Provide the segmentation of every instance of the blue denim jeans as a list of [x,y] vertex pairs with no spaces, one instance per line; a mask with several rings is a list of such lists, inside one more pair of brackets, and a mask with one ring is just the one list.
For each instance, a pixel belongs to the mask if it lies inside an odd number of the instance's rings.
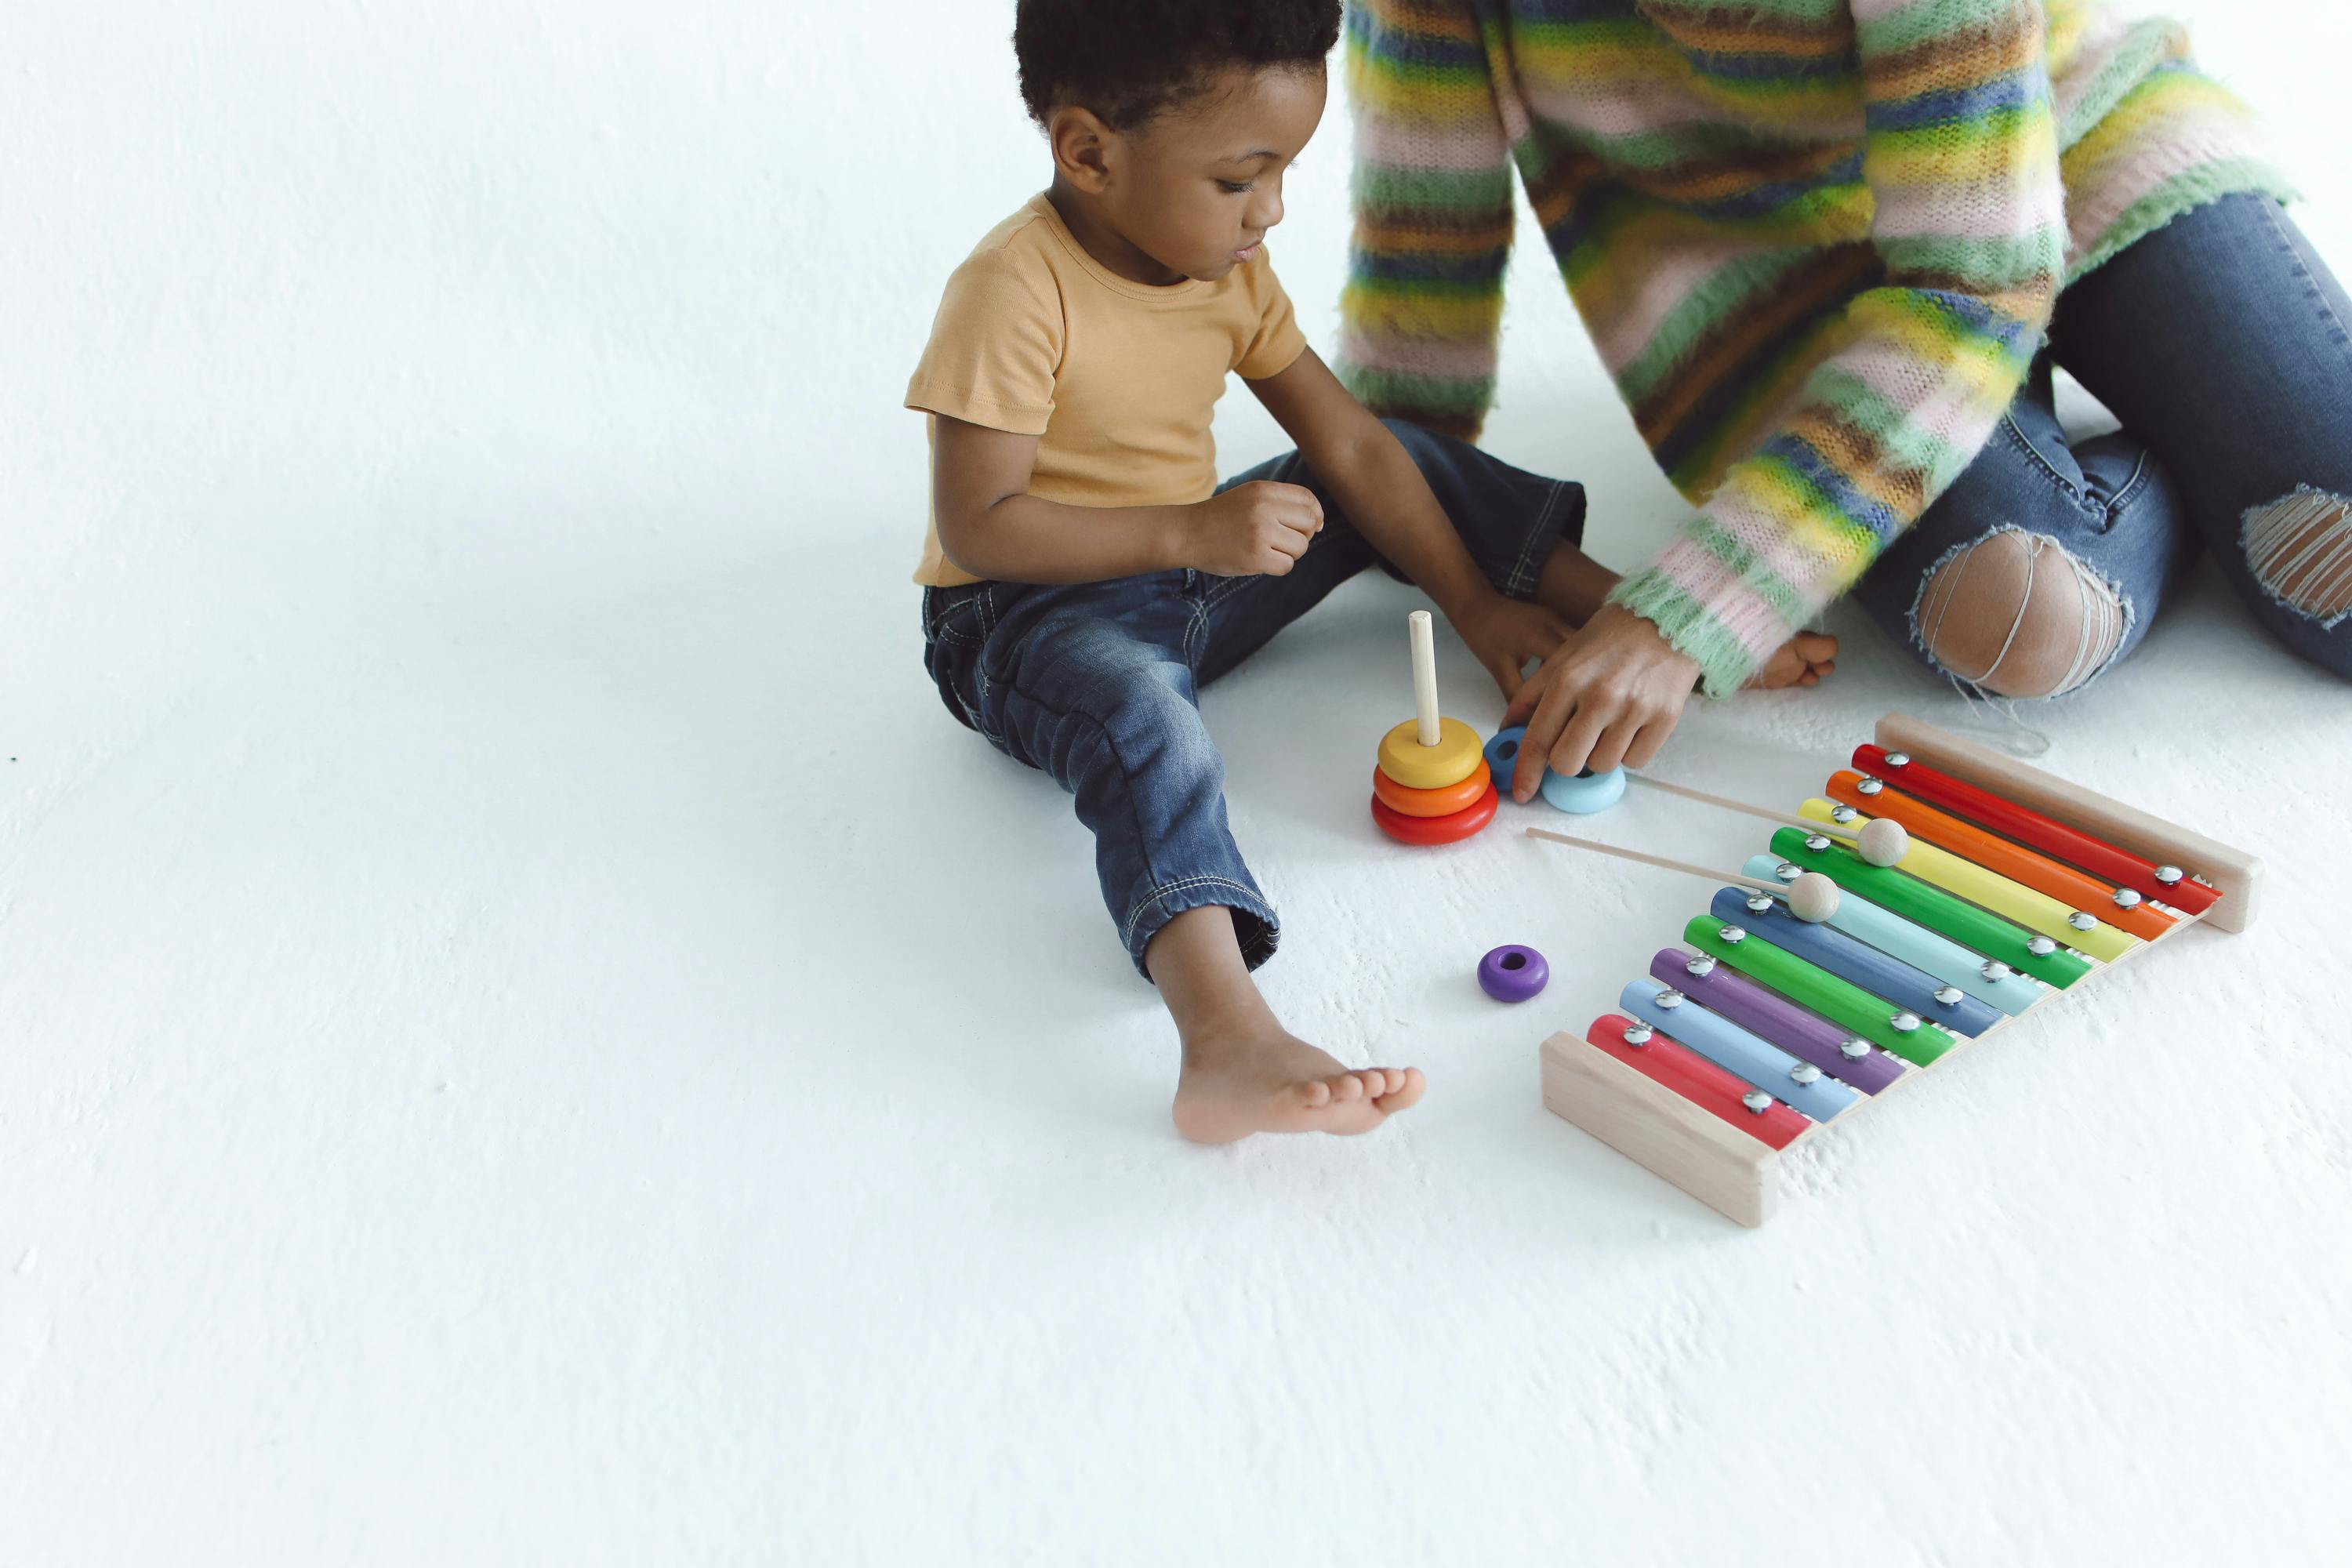
[[[1197,710],[1196,690],[1234,668],[1347,579],[1375,563],[1404,581],[1352,526],[1296,452],[1226,481],[1276,480],[1313,489],[1324,508],[1325,526],[1287,574],[1224,577],[1188,569],[1079,584],[1026,585],[998,582],[923,591],[925,664],[951,713],[1012,758],[1047,773],[1074,795],[1077,816],[1095,835],[1100,889],[1113,923],[1139,973],[1146,945],[1172,916],[1215,903],[1231,909],[1245,962],[1254,969],[1276,951],[1279,925],[1230,834],[1223,795],[1223,763]],[[1501,592],[1526,600],[1556,545],[1580,541],[1585,505],[1581,486],[1525,473],[1451,437],[1390,421],[1475,560]]]
[[[1918,614],[1927,584],[1940,564],[2001,529],[2044,536],[2105,581],[2123,610],[2122,637],[2094,677],[2137,647],[2165,596],[2207,554],[2261,623],[2291,650],[2342,676],[2352,677],[2352,620],[2291,604],[2271,584],[2294,581],[2273,543],[2298,511],[2352,492],[2352,301],[2277,203],[2268,196],[2242,194],[2191,211],[2133,245],[2064,290],[2030,381],[1975,462],[1869,570],[1854,596],[1881,626],[1934,668]],[[2093,440],[2069,441],[2053,411],[2052,363],[2063,367],[2117,416],[2123,428]],[[2323,565],[2352,571],[2352,543]]]

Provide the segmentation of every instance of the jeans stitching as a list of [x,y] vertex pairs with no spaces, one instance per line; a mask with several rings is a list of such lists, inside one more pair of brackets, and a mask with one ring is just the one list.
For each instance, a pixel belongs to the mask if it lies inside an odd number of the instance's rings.
[[1133,906],[1122,930],[1122,943],[1132,949],[1134,929],[1148,908],[1171,894],[1201,886],[1222,886],[1244,895],[1248,911],[1270,924],[1277,924],[1270,906],[1265,904],[1262,897],[1246,885],[1221,876],[1203,874],[1177,880],[1158,886]]
[[2106,504],[2103,532],[2111,531],[2117,519],[2127,508],[2152,476],[2148,451],[2143,447],[2137,455],[2133,473]]
[[2011,413],[2004,411],[2001,422],[2010,440],[2037,466],[2057,488],[2061,489],[2079,510],[2089,512],[2092,509],[2084,494],[2038,449],[2017,424]]
[[1571,481],[1555,479],[1534,525],[1526,535],[1519,552],[1507,578],[1505,592],[1515,597],[1523,597],[1534,585],[1528,574],[1529,559],[1538,542],[1546,536],[1554,515]]
[[1217,588],[1203,595],[1188,623],[1182,643],[1183,662],[1197,674],[1198,658],[1194,643],[1205,630],[1210,611],[1234,593],[1257,580],[1263,574],[1225,579]]
[[2263,201],[2258,204],[2280,247],[2281,252],[2288,258],[2297,274],[2307,287],[2305,293],[2321,306],[2336,334],[2336,341],[2340,348],[2352,339],[2343,321],[2320,288],[2279,218],[2279,209],[2275,202]]

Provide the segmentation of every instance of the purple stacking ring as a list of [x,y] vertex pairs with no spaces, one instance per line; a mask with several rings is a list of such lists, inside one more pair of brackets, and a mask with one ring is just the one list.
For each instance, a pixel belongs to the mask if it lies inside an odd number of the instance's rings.
[[1549,980],[1549,966],[1541,953],[1523,945],[1504,945],[1488,952],[1479,963],[1477,976],[1481,987],[1498,1002],[1516,1003],[1530,999],[1543,990]]

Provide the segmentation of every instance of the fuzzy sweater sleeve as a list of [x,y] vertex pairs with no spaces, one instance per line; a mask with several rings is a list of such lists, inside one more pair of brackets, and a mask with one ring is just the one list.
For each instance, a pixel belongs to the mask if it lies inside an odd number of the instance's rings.
[[1373,411],[1474,439],[1492,399],[1505,268],[1513,228],[1513,174],[1504,122],[1478,23],[1467,0],[1352,0],[1346,11],[1345,78],[1354,118],[1353,231],[1349,279],[1343,293],[1339,373],[1350,390]]
[[1885,261],[1885,280],[1848,304],[1835,351],[1815,366],[1785,419],[1750,456],[1731,466],[1694,521],[1650,566],[1622,582],[1611,597],[1647,618],[1701,666],[1708,692],[1727,695],[1796,629],[1844,591],[1974,458],[2022,384],[2051,314],[2063,269],[2066,229],[2041,0],[1851,0],[1865,89],[1864,179],[1875,201],[1873,238]]

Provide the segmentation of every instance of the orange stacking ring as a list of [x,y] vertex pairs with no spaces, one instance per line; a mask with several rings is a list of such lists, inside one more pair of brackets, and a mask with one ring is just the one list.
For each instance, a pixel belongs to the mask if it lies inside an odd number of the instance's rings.
[[1482,756],[1473,774],[1455,784],[1435,789],[1413,789],[1396,783],[1376,766],[1372,780],[1376,798],[1402,816],[1435,818],[1469,809],[1486,792],[1492,781],[1489,767]]
[[1392,838],[1408,845],[1442,845],[1459,841],[1475,835],[1492,820],[1499,805],[1497,793],[1490,782],[1482,795],[1468,808],[1444,816],[1433,817],[1413,816],[1396,812],[1376,795],[1370,802],[1371,814],[1381,830]]

